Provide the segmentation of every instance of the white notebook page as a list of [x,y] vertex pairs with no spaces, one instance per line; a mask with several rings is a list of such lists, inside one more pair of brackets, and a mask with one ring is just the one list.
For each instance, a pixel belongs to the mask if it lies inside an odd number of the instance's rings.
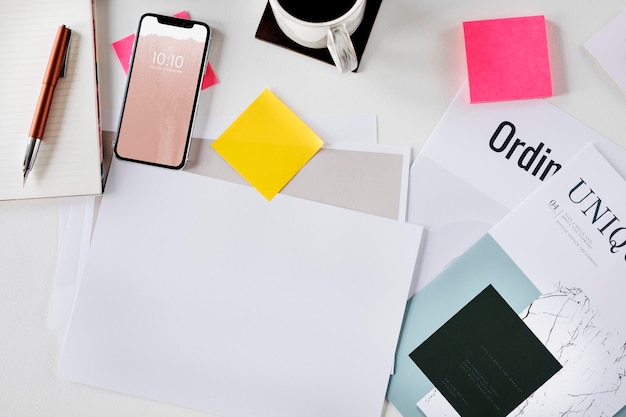
[[[4,5],[0,20],[0,49],[3,57],[0,62],[0,200],[90,194],[99,194],[101,190],[101,158],[97,100],[92,2],[88,0],[63,0],[54,2],[42,1],[22,1]],[[72,30],[72,35],[66,76],[58,81],[43,139],[35,164],[24,187],[22,165],[30,127],[52,46],[58,27],[64,24]]]

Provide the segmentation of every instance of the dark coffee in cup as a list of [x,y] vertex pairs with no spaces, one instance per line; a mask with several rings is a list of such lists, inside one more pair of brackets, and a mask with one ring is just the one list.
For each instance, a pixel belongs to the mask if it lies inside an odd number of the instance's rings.
[[278,2],[286,12],[300,20],[308,22],[317,23],[328,22],[338,18],[346,14],[355,4],[357,0],[325,0],[319,1],[297,0],[278,0]]

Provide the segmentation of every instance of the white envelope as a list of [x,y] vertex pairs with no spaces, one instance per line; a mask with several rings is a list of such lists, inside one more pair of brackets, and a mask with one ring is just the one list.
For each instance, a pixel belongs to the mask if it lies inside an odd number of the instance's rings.
[[469,104],[469,90],[466,84],[459,92],[421,152],[411,166],[407,221],[425,226],[425,233],[421,257],[415,272],[410,296],[426,285],[453,260],[464,252],[521,201],[555,172],[588,143],[594,143],[599,150],[622,174],[626,174],[626,151],[620,147],[543,99],[479,104]]
[[582,45],[617,85],[623,93],[626,93],[626,52],[623,47],[626,37],[626,11],[623,11]]

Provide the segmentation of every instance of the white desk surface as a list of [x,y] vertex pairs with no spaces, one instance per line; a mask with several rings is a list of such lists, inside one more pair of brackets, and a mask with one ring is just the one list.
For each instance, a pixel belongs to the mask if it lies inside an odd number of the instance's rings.
[[[148,11],[170,14],[186,9],[194,19],[206,21],[215,30],[210,57],[221,83],[202,94],[198,117],[215,116],[235,117],[265,88],[269,88],[298,114],[377,114],[379,143],[412,146],[415,155],[428,138],[466,77],[461,21],[543,14],[547,18],[554,89],[554,95],[549,101],[626,148],[626,98],[582,47],[583,43],[626,7],[624,0],[593,2],[587,0],[523,1],[384,0],[357,74],[341,75],[331,66],[256,39],[254,35],[267,0],[233,0],[141,1],[97,0],[98,36],[101,99],[104,111],[120,108],[125,77],[109,44],[133,32],[141,14]],[[117,416],[202,416],[206,414],[77,384],[58,380],[55,373],[61,352],[55,334],[46,327],[48,304],[55,271],[58,233],[58,199],[0,202],[0,414],[4,416]],[[385,416],[398,416],[398,412],[389,406]]]

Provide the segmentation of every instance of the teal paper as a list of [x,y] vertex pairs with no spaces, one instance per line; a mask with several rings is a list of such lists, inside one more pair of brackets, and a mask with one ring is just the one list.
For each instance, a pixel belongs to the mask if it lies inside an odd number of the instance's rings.
[[396,355],[395,371],[390,381],[387,396],[389,400],[404,417],[425,417],[416,404],[424,395],[434,388],[432,384],[408,356],[411,352],[487,286],[491,284],[515,311],[520,313],[540,295],[539,291],[494,240],[488,233],[447,268],[433,281],[409,300]]

